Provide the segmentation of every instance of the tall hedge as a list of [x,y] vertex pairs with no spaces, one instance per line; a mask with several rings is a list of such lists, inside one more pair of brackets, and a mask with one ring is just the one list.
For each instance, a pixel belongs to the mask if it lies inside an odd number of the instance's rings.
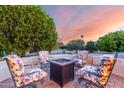
[[79,50],[83,50],[84,48],[84,44],[85,44],[84,40],[78,39],[76,40],[72,40],[67,43],[66,48],[68,50],[72,51],[73,50],[77,50],[75,51]]
[[102,37],[101,36],[97,42],[97,45],[99,49],[99,50],[104,51],[112,52],[117,51],[124,51],[124,31],[115,31],[117,32],[112,32],[107,34]]
[[85,46],[85,49],[89,51],[89,52],[93,52],[97,50],[96,42],[92,41],[88,41]]
[[25,56],[23,55],[28,51],[36,52],[40,50],[53,50],[51,49],[55,46],[57,39],[57,34],[55,30],[56,30],[54,22],[52,18],[43,10],[41,6],[26,6],[22,5],[24,6],[0,6],[0,51],[2,56],[2,51],[6,51],[6,53],[14,52],[21,56]]

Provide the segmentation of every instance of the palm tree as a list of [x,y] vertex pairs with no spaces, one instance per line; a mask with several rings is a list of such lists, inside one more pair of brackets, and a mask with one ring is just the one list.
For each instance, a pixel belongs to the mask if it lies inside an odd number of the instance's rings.
[[81,37],[82,38],[85,36],[82,34]]

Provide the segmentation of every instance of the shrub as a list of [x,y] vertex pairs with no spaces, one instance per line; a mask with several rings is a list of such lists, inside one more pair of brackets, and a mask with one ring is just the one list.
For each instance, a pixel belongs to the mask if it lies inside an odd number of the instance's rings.
[[9,52],[7,53],[14,52],[21,56],[25,56],[23,55],[28,51],[36,52],[40,50],[53,50],[51,49],[55,46],[57,39],[57,34],[55,30],[55,25],[52,18],[43,10],[41,6],[0,6],[0,48],[1,52],[4,51]]
[[124,31],[115,31],[117,32],[112,32],[107,34],[102,37],[100,37],[98,41],[97,42],[97,43],[99,50],[104,51],[112,52],[115,51],[124,51]]

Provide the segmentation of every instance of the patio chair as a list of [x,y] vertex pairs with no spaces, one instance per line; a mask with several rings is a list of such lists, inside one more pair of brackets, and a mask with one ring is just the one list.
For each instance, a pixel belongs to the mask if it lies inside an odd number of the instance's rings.
[[75,63],[76,68],[77,67],[82,67],[86,64],[88,57],[88,51],[78,51],[77,56],[79,57],[74,59],[78,61]]
[[48,60],[50,56],[49,57],[49,52],[47,51],[39,51],[38,54],[39,63],[40,63],[42,69],[42,67],[46,67],[47,66],[49,62],[46,60]]
[[32,87],[36,87],[35,83],[38,81],[41,81],[45,79],[48,75],[47,73],[39,68],[30,69],[30,71],[26,72],[25,71],[24,65],[22,60],[21,59],[21,58],[16,55],[10,55],[6,57],[5,58],[7,62],[8,67],[10,71],[12,78],[14,82],[15,87],[19,88],[22,87],[28,87],[26,86]]
[[79,83],[82,83],[80,82],[84,80],[86,81],[85,86],[86,87],[92,87],[90,88],[94,87],[98,87],[101,88],[105,87],[111,74],[114,67],[115,63],[117,59],[117,52],[115,56],[116,57],[109,56],[107,55],[102,57],[101,62],[100,64],[96,66],[92,66],[86,65],[82,68],[77,71],[76,72],[76,76],[77,74],[79,78],[78,79]]

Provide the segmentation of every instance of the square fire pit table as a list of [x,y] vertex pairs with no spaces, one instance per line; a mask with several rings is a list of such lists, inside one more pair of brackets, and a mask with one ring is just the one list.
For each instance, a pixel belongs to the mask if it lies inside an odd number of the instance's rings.
[[74,65],[76,61],[67,59],[62,58],[64,59],[58,59],[48,60],[50,63],[50,79],[54,81],[60,85],[62,88],[64,84],[69,82],[70,81],[74,80]]

